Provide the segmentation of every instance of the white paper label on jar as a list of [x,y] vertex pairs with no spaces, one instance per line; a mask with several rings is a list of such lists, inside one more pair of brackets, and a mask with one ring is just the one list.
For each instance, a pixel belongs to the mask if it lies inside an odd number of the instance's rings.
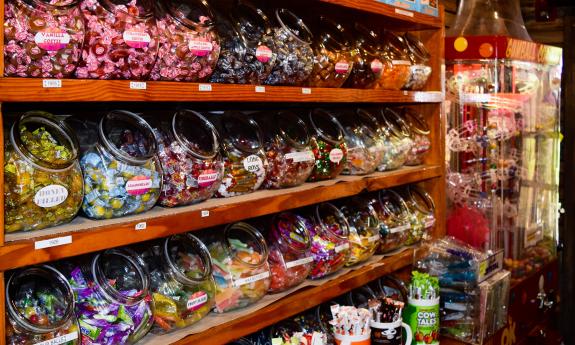
[[243,160],[244,169],[248,171],[248,172],[255,173],[259,171],[263,170],[263,162],[261,158],[259,156],[255,155],[250,155]]
[[256,56],[257,60],[263,63],[266,63],[270,61],[273,55],[273,54],[272,50],[268,47],[264,45],[260,45],[256,50]]
[[341,61],[336,63],[335,68],[336,73],[341,74],[346,74],[349,69],[349,63],[346,61]]
[[79,332],[75,331],[52,339],[37,343],[34,345],[56,345],[63,344],[68,342],[73,341],[78,339],[78,333]]
[[129,47],[136,48],[144,48],[149,45],[151,41],[151,37],[147,32],[131,30],[128,30],[123,32],[123,38],[125,42]]
[[382,62],[378,59],[374,59],[370,64],[372,72],[378,74],[376,73],[380,73],[383,69],[383,66]]
[[58,185],[50,185],[40,189],[34,196],[34,203],[38,206],[43,208],[47,208],[56,206],[60,204],[65,201],[68,195],[68,190],[64,186]]
[[335,247],[335,252],[338,253],[339,253],[345,250],[349,249],[349,243],[345,243],[340,245],[339,245]]
[[393,228],[388,231],[393,234],[394,233],[402,232],[407,230],[411,229],[411,225],[409,224],[404,224],[404,225]]
[[213,50],[213,46],[211,42],[199,40],[191,40],[189,43],[189,48],[190,50],[194,55],[202,57],[202,56],[206,56]]
[[289,153],[284,156],[286,160],[293,160],[294,163],[305,162],[310,161],[314,161],[315,159],[313,152],[308,150],[308,151],[293,152]]
[[264,272],[259,274],[245,278],[238,279],[233,281],[233,286],[237,288],[243,285],[249,284],[254,282],[268,278],[270,274],[269,272]]
[[377,235],[375,235],[368,238],[368,243],[372,243],[380,240],[380,238],[379,234]]
[[411,63],[409,61],[405,60],[392,60],[392,64],[395,65],[411,65]]
[[148,177],[139,175],[141,176],[136,176],[132,178],[126,183],[125,188],[128,194],[133,195],[140,195],[144,194],[149,191],[152,186],[152,180]]
[[289,269],[294,267],[304,265],[313,262],[313,257],[308,257],[304,258],[292,261],[286,263],[286,268]]
[[49,28],[39,32],[34,36],[34,40],[37,45],[42,49],[48,51],[57,51],[66,47],[66,46],[70,41],[70,35],[63,30],[58,28]]
[[432,219],[426,220],[425,223],[425,228],[430,228],[434,226],[436,221],[434,218]]
[[335,148],[330,151],[329,156],[330,161],[337,164],[343,159],[343,152],[342,150],[338,148]]
[[214,182],[218,180],[219,174],[219,173],[213,170],[204,170],[198,177],[198,185],[203,188],[211,186]]
[[190,311],[194,311],[202,307],[208,300],[208,294],[203,291],[199,291],[191,295],[187,302],[187,309]]

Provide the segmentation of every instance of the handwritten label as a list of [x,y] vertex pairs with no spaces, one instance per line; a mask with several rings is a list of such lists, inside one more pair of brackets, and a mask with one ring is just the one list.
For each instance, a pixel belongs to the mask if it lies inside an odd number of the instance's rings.
[[199,84],[198,86],[198,90],[202,92],[208,92],[212,91],[212,85],[210,84]]
[[349,63],[346,61],[339,61],[341,62],[337,62],[335,66],[335,70],[337,74],[346,74],[349,69]]
[[414,17],[414,13],[412,12],[397,8],[395,10],[396,15],[397,14],[398,14],[410,17]]
[[264,45],[260,45],[256,50],[256,56],[257,60],[263,63],[266,63],[270,61],[273,55],[273,54],[272,50],[268,47]]
[[147,223],[145,222],[140,222],[135,225],[135,230],[145,230],[147,227]]
[[75,331],[65,335],[57,337],[52,339],[37,343],[34,345],[57,345],[62,344],[73,341],[78,340],[78,332]]
[[308,94],[308,95],[312,93],[312,92],[311,88],[302,88],[302,94]]
[[151,39],[150,35],[146,32],[129,30],[123,32],[123,38],[125,42],[129,47],[136,48],[143,48],[147,47],[150,43]]
[[349,249],[349,243],[345,243],[340,245],[339,245],[335,247],[335,252],[338,253],[339,253],[345,250]]
[[191,40],[189,43],[189,48],[192,53],[197,56],[201,57],[206,56],[213,50],[213,46],[211,42],[199,40]]
[[263,86],[256,86],[255,88],[255,92],[258,93],[265,93],[266,91],[265,87]]
[[341,149],[335,148],[330,151],[329,156],[330,161],[336,164],[340,164],[339,163],[343,158],[343,152]]
[[142,195],[149,191],[152,186],[152,180],[146,176],[140,175],[132,178],[126,183],[125,188],[128,194],[133,195]]
[[264,272],[259,274],[245,278],[238,279],[233,281],[233,286],[235,287],[239,287],[243,285],[249,284],[254,282],[268,278],[270,274],[269,272]]
[[294,267],[304,265],[313,262],[313,257],[308,257],[304,258],[292,261],[286,263],[286,268],[289,269]]
[[199,291],[193,294],[192,294],[187,302],[187,309],[190,311],[194,311],[202,307],[208,300],[208,296],[206,292],[202,291]]
[[72,242],[72,237],[70,234],[69,236],[65,236],[46,240],[38,241],[35,242],[35,248],[36,250],[41,249],[64,245],[73,243]]
[[44,79],[43,78],[42,83],[43,88],[61,88],[62,86],[62,81],[57,79]]
[[209,169],[202,172],[203,173],[198,176],[198,185],[203,188],[211,186],[213,183],[217,181],[219,177],[219,173],[217,171]]
[[291,160],[295,163],[301,162],[314,161],[315,157],[312,151],[302,151],[300,152],[292,152],[285,155],[284,158],[287,160]]
[[40,189],[34,196],[34,203],[38,206],[43,208],[47,208],[56,206],[60,204],[65,201],[68,195],[68,190],[64,187],[60,185],[50,185]]
[[410,224],[404,224],[404,225],[390,229],[389,232],[393,234],[394,233],[402,232],[412,228]]
[[130,84],[130,89],[141,90],[146,90],[147,88],[147,83],[145,82],[131,81]]
[[201,216],[202,218],[207,217],[209,217],[210,213],[210,211],[208,210],[202,210],[201,212]]
[[44,30],[37,32],[34,38],[35,43],[44,50],[49,51],[57,51],[64,48],[69,44],[70,40],[70,35],[63,30],[58,28],[49,28]]
[[243,160],[244,169],[248,171],[248,172],[255,173],[259,171],[263,170],[263,162],[261,158],[259,156],[255,155],[250,155]]

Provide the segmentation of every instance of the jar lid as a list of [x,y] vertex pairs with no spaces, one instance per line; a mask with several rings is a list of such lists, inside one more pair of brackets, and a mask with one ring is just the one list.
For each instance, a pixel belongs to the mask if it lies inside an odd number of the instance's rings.
[[389,108],[384,108],[380,113],[383,119],[385,124],[390,131],[393,135],[400,138],[403,137],[410,137],[410,133],[409,128],[407,124],[400,116],[397,112]]
[[99,0],[103,7],[110,12],[116,15],[119,11],[132,17],[145,19],[150,18],[153,14],[154,6],[154,2],[150,0]]
[[257,8],[252,4],[242,0],[235,7],[232,11],[232,16],[241,34],[249,41],[258,41],[265,35],[271,33],[271,26],[269,18],[261,9]]
[[388,214],[393,218],[403,220],[407,219],[409,216],[409,210],[405,201],[398,193],[392,190],[381,190],[379,194],[379,201],[382,206],[387,214]]
[[254,153],[260,150],[263,146],[262,139],[262,132],[257,122],[247,115],[242,113],[233,111],[226,113],[222,119],[222,127],[225,137],[229,139],[234,147],[243,152]]
[[410,198],[417,210],[423,213],[430,214],[434,212],[435,208],[435,204],[431,196],[422,188],[418,186],[409,186],[408,190],[408,194]]
[[332,20],[324,16],[320,16],[319,19],[318,32],[319,30],[319,37],[317,41],[316,41],[318,45],[324,45],[331,49],[338,51],[344,50],[349,44],[346,38],[345,34],[345,30],[343,26]]
[[280,135],[289,145],[294,147],[297,149],[303,149],[309,145],[310,136],[305,123],[298,115],[290,111],[279,111],[272,121],[273,121]]
[[293,213],[287,212],[282,212],[282,213],[275,215],[272,221],[273,226],[279,234],[281,240],[287,244],[292,249],[299,252],[304,252],[310,249],[312,243],[311,240],[310,234],[306,225],[305,219]]
[[183,25],[192,28],[203,27],[208,28],[214,25],[214,19],[215,17],[210,6],[206,0],[161,0],[170,15]]
[[322,203],[315,206],[315,216],[317,221],[324,231],[331,235],[333,235],[342,240],[347,239],[349,235],[349,225],[346,219],[341,211],[331,203]]
[[329,112],[323,109],[315,109],[309,112],[309,120],[316,134],[322,139],[334,145],[339,145],[343,142],[344,138],[344,133],[343,128],[337,119]]
[[313,35],[309,29],[305,24],[302,19],[297,16],[292,12],[284,8],[279,8],[281,9],[276,9],[276,17],[281,27],[285,29],[295,38],[301,42],[307,44],[311,44],[313,39]]
[[187,284],[193,284],[204,281],[210,278],[212,271],[212,264],[210,255],[206,246],[196,237],[189,233],[185,233],[172,236],[164,240],[164,256],[167,260],[167,263],[175,274],[176,279],[182,283]]
[[8,313],[17,324],[35,333],[47,333],[56,330],[65,324],[74,314],[74,295],[71,287],[65,277],[58,271],[50,266],[43,265],[28,268],[17,271],[10,276],[6,286],[6,303]]
[[408,32],[406,32],[403,37],[406,44],[409,50],[414,56],[412,59],[414,63],[419,61],[425,63],[429,60],[431,56],[425,45],[412,34]]
[[403,115],[408,126],[410,130],[418,134],[425,135],[430,135],[430,130],[426,122],[412,109],[408,108],[404,108]]
[[268,248],[264,238],[260,232],[256,228],[245,222],[240,222],[236,223],[230,224],[224,229],[224,247],[230,257],[236,257],[243,263],[251,267],[259,267],[267,261],[268,255]]
[[201,159],[210,159],[215,157],[219,150],[219,145],[218,134],[213,124],[203,116],[197,112],[190,110],[180,110],[173,115],[172,122],[172,127],[175,138],[185,149],[193,155]]

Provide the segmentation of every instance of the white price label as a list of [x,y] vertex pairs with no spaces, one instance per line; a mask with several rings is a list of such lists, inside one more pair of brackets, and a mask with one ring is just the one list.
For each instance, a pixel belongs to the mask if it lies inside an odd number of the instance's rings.
[[68,334],[54,338],[52,339],[37,343],[34,345],[57,345],[66,343],[72,341],[78,340],[78,332],[73,332]]
[[145,230],[147,227],[147,223],[145,222],[140,222],[135,225],[135,230]]
[[414,17],[414,13],[410,11],[407,11],[402,9],[396,8],[395,11],[396,14],[398,14],[410,17]]
[[293,152],[289,153],[284,156],[286,160],[293,160],[294,163],[312,161],[316,160],[312,151],[302,151],[300,152]]
[[35,250],[48,248],[62,245],[71,244],[72,242],[72,237],[70,234],[69,236],[65,236],[56,238],[49,239],[35,242]]
[[256,86],[255,88],[255,92],[258,93],[265,93],[266,91],[265,86]]
[[339,253],[345,250],[349,249],[349,243],[345,243],[335,247],[335,252],[338,253]]
[[291,261],[286,263],[286,268],[289,269],[298,266],[307,264],[312,262],[313,261],[313,257],[308,257],[297,260]]
[[64,186],[58,185],[50,185],[40,189],[34,196],[34,203],[38,206],[44,208],[48,208],[56,206],[60,204],[66,200],[68,195],[68,190]]
[[201,216],[202,218],[207,217],[211,216],[210,215],[210,211],[208,210],[202,210],[201,212]]
[[238,287],[248,284],[253,283],[260,280],[268,278],[270,274],[269,272],[264,272],[259,274],[245,278],[238,279],[233,281],[233,286],[237,288]]
[[302,94],[308,94],[308,95],[312,93],[312,89],[310,88],[302,88]]
[[404,96],[408,96],[408,91],[404,90],[403,93]]
[[130,89],[139,90],[146,90],[147,88],[147,84],[146,82],[130,81]]
[[202,92],[208,92],[212,91],[212,85],[210,84],[199,84],[198,86],[198,90]]
[[379,234],[377,235],[375,235],[368,238],[368,243],[372,243],[380,240],[380,238]]
[[411,225],[409,224],[404,224],[404,225],[390,229],[389,232],[393,234],[394,233],[402,232],[407,230],[411,229]]
[[329,156],[330,161],[336,164],[340,164],[338,163],[343,159],[344,155],[342,150],[338,148],[335,148],[330,151]]
[[62,81],[58,79],[43,79],[42,82],[43,88],[61,88],[62,86]]
[[250,155],[243,160],[244,169],[251,173],[256,173],[264,170],[264,164],[262,160],[259,156],[255,155]]

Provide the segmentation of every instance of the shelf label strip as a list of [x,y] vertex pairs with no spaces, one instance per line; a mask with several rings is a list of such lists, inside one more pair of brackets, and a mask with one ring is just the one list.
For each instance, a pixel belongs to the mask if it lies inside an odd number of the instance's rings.
[[147,89],[147,85],[146,82],[130,81],[130,89],[139,90],[145,90]]
[[62,86],[62,80],[56,79],[44,79],[43,78],[42,83],[43,88],[61,88]]
[[35,242],[35,248],[36,250],[41,249],[64,245],[73,243],[72,242],[72,237],[73,236],[69,235],[67,236],[59,237]]
[[397,8],[395,8],[395,13],[398,14],[410,17],[414,17],[414,13],[412,12]]

